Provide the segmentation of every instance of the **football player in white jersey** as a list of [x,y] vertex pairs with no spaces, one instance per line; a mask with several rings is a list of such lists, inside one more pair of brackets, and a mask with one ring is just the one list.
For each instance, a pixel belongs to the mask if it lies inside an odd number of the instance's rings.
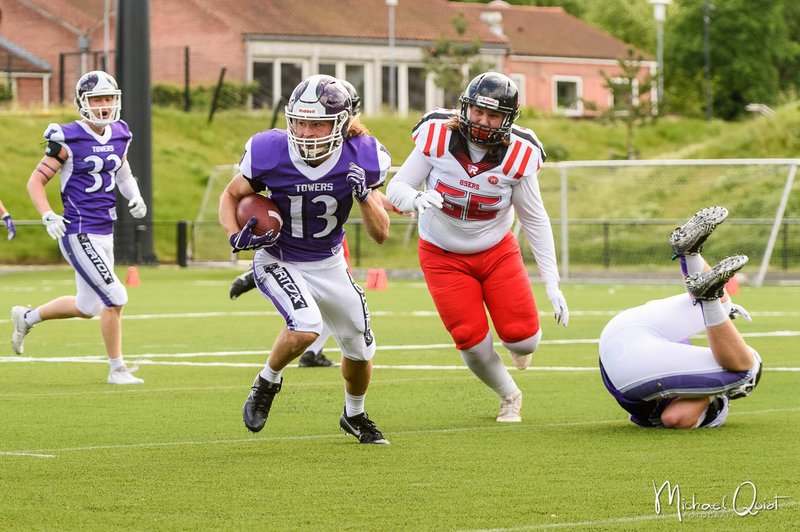
[[469,369],[500,397],[500,411],[496,418],[500,422],[521,422],[522,393],[494,349],[487,314],[487,309],[501,342],[510,352],[516,368],[526,369],[542,336],[536,304],[519,246],[511,230],[516,212],[535,257],[558,323],[566,326],[569,319],[567,303],[560,289],[552,229],[539,189],[537,173],[545,159],[545,151],[533,131],[514,125],[519,113],[519,93],[512,80],[501,73],[487,72],[473,78],[460,98],[460,110],[436,109],[424,115],[413,131],[415,148],[388,185],[387,197],[399,210],[419,212],[419,260],[436,308]]
[[[629,415],[629,419],[638,426],[683,429],[721,426],[727,418],[730,400],[750,395],[760,379],[762,365],[760,355],[746,343],[731,320],[739,315],[749,322],[751,317],[743,308],[732,303],[724,288],[733,275],[747,263],[747,256],[741,255],[729,256],[710,269],[700,254],[702,244],[729,212],[723,207],[709,207],[698,212],[685,224],[671,233],[670,242],[676,258],[680,258],[686,293],[658,300],[621,312],[610,321],[602,332],[599,346],[601,375],[606,388]],[[703,332],[707,335],[708,346],[691,345],[689,338]]]

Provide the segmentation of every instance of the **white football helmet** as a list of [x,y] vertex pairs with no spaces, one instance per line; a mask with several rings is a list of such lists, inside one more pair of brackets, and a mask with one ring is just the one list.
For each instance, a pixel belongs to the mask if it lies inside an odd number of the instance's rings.
[[[103,127],[120,119],[121,109],[121,91],[118,87],[116,80],[110,75],[103,71],[96,70],[88,72],[79,79],[75,88],[75,101],[82,119],[99,127]],[[109,106],[95,107],[90,107],[89,98],[109,95],[114,97],[113,101]],[[106,110],[110,113],[104,117],[101,110]]]
[[[295,88],[285,109],[289,145],[296,154],[307,162],[319,160],[328,156],[341,148],[351,115],[352,104],[348,91],[340,81],[328,75],[315,75],[302,82]],[[330,134],[319,138],[304,138],[297,136],[295,125],[296,120],[331,121],[333,125]]]

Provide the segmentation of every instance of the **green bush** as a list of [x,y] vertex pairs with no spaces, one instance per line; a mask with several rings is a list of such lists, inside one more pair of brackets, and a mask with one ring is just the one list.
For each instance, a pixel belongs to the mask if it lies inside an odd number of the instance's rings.
[[4,104],[12,101],[13,95],[12,89],[10,85],[0,83],[0,104]]
[[[255,94],[259,88],[258,82],[245,83],[231,82],[222,82],[217,103],[217,110],[236,109],[242,109],[246,108],[249,96]],[[185,104],[185,90],[182,85],[174,84],[155,84],[152,88],[152,101],[155,106],[173,107],[183,109]],[[190,86],[190,102],[192,109],[210,109],[217,85],[201,85]]]

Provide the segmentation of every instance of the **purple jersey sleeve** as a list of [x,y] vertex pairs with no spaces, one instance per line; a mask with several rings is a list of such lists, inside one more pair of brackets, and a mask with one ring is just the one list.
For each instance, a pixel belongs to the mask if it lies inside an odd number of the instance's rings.
[[132,136],[126,123],[122,121],[110,123],[100,136],[82,121],[76,121],[65,124],[51,124],[45,132],[44,136],[47,141],[57,142],[66,148],[68,156],[60,171],[62,203],[64,207],[63,216],[71,222],[66,227],[68,234],[86,233],[101,234],[109,234],[113,232],[113,223],[116,218],[116,173],[125,157]]

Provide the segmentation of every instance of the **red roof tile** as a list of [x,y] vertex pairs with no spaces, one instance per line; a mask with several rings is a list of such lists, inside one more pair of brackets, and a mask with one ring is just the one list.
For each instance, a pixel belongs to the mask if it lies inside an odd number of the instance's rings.
[[[389,12],[384,0],[339,0],[333,1],[307,0],[191,0],[208,12],[214,14],[232,28],[244,34],[257,35],[336,38],[350,40],[358,39],[384,40],[388,38]],[[507,40],[491,32],[479,19],[479,12],[464,11],[469,30],[462,36],[457,35],[450,21],[458,12],[453,9],[453,3],[446,0],[398,0],[398,5],[395,9],[395,37],[397,41],[434,41],[441,38],[471,42],[479,39],[484,45],[507,46]]]
[[[627,56],[627,51],[630,45],[588,24],[557,7],[512,6],[498,3],[492,5],[484,4],[454,3],[458,10],[481,13],[493,11],[501,13],[503,32],[510,42],[512,54],[521,55],[578,58],[609,59],[618,59]],[[646,59],[653,59],[649,55],[638,51]]]

